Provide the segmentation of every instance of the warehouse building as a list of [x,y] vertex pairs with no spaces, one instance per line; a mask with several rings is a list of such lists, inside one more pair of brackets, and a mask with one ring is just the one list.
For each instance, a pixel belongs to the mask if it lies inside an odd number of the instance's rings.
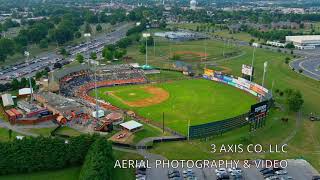
[[313,49],[319,46],[320,46],[320,35],[303,35],[301,36],[286,36],[286,42],[289,43],[293,43],[296,48],[301,49]]

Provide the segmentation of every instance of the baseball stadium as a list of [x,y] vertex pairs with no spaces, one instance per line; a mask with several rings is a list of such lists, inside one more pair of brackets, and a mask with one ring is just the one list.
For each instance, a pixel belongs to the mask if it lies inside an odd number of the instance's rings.
[[[173,132],[182,136],[189,136],[190,130],[194,127],[210,123],[221,123],[228,120],[227,125],[214,125],[216,129],[211,131],[206,130],[202,136],[210,135],[229,130],[247,124],[249,113],[251,106],[257,103],[268,94],[268,90],[259,85],[240,77],[236,77],[224,74],[223,71],[216,71],[209,69],[205,69],[202,76],[185,76],[188,78],[160,81],[153,81],[146,76],[151,73],[155,73],[159,76],[164,72],[170,72],[170,70],[151,69],[146,70],[140,67],[134,67],[128,64],[102,66],[95,69],[85,65],[81,65],[71,68],[64,74],[59,73],[58,77],[59,81],[59,90],[65,97],[75,97],[80,99],[92,111],[91,114],[95,111],[97,106],[105,111],[126,113],[130,112],[135,114],[131,117],[140,121],[152,124],[160,128],[166,128]],[[99,122],[93,123],[95,129],[99,129]],[[172,70],[172,73],[183,73],[183,71]]]

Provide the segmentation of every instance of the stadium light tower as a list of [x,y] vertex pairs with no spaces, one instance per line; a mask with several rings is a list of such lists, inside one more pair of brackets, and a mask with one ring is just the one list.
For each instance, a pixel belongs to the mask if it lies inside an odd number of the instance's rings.
[[256,47],[253,48],[253,53],[251,65],[252,71],[250,78],[250,81],[252,81],[253,74],[253,70],[255,55],[255,51]]
[[147,48],[147,44],[148,46],[147,42],[148,38],[152,35],[149,33],[143,33],[143,36],[146,40],[146,60],[145,65],[148,65],[148,54],[147,51],[148,53]]
[[[87,52],[89,52],[89,40],[91,36],[91,33],[86,33],[85,32],[84,37],[86,37],[87,41]],[[89,62],[88,60],[88,64],[89,66]]]
[[265,77],[266,73],[268,64],[267,60],[265,63],[264,61],[264,69],[262,83],[263,88],[264,86]]
[[[30,93],[30,101],[32,104],[33,98],[33,92],[31,79],[31,75],[29,73],[28,81],[29,79]],[[26,61],[26,63],[29,63],[29,59],[30,53],[27,51],[25,51],[24,54],[27,58]]]

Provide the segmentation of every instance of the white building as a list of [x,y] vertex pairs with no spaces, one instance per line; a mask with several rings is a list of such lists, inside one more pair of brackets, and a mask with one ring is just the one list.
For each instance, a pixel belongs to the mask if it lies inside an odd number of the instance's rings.
[[10,106],[14,105],[13,99],[11,95],[12,94],[4,94],[0,97],[2,97],[3,106],[6,107],[6,106]]
[[286,42],[291,43],[291,42],[296,46],[294,47],[305,49],[310,49],[311,47],[315,48],[316,46],[320,46],[320,35],[303,35],[299,36],[286,36]]
[[267,41],[266,44],[271,46],[280,47],[285,47],[286,45],[286,43],[282,43],[278,41]]
[[191,0],[190,3],[190,9],[192,10],[196,10],[196,4],[197,4],[196,0]]

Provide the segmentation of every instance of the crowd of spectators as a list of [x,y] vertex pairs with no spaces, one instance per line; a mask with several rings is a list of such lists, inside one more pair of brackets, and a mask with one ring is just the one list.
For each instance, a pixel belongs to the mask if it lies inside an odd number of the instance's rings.
[[[142,70],[134,68],[132,66],[125,64],[118,65],[114,65],[99,67],[96,72],[89,70],[81,70],[77,72],[70,73],[70,74],[61,78],[59,82],[60,86],[60,93],[65,96],[78,98],[83,104],[90,107],[95,106],[96,100],[88,95],[87,96],[88,91],[92,90],[95,86],[100,87],[119,85],[128,84],[126,85],[133,84],[139,84],[147,82],[147,80]],[[110,104],[110,103],[99,100],[99,105],[106,109],[110,109],[113,110],[118,109]]]

